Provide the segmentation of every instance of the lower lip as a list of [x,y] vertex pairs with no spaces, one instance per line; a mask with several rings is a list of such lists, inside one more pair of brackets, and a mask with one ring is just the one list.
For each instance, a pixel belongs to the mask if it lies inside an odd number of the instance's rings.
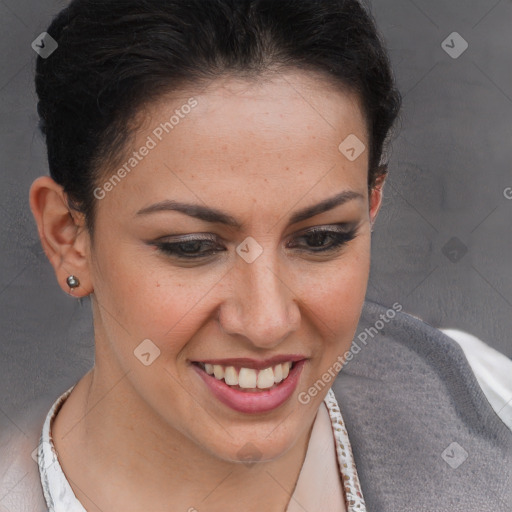
[[296,363],[290,371],[288,377],[272,389],[267,391],[253,392],[242,391],[229,387],[223,380],[219,380],[208,374],[196,365],[192,365],[195,370],[200,376],[213,394],[219,401],[236,411],[244,413],[262,413],[272,411],[288,400],[297,387],[299,379],[305,360]]

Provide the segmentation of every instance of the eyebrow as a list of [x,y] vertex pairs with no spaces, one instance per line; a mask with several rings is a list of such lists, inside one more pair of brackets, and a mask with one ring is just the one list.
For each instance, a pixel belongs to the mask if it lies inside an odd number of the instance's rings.
[[[243,225],[230,215],[214,208],[188,203],[184,203],[171,200],[165,200],[141,209],[137,212],[136,216],[165,211],[176,211],[207,222],[224,224],[237,229],[242,229]],[[356,199],[364,199],[363,195],[357,192],[351,190],[347,190],[324,200],[314,205],[307,207],[296,212],[289,218],[289,225],[297,223],[330,210],[347,202]]]

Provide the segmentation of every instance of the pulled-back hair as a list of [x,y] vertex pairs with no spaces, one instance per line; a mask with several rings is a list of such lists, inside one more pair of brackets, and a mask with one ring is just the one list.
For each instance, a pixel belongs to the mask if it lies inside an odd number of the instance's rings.
[[166,94],[191,85],[205,84],[222,76],[256,78],[267,72],[277,72],[292,68],[319,73],[342,90],[356,92],[363,108],[369,135],[368,188],[372,189],[378,176],[387,173],[387,165],[382,160],[384,145],[399,111],[401,99],[395,85],[388,57],[372,17],[357,0],[74,0],[54,18],[47,31],[58,42],[58,48],[47,58],[37,57],[35,82],[38,99],[39,126],[46,139],[50,175],[66,191],[69,207],[85,214],[87,230],[93,235],[95,207],[94,190],[107,167],[119,159],[135,129],[134,119],[144,105]]

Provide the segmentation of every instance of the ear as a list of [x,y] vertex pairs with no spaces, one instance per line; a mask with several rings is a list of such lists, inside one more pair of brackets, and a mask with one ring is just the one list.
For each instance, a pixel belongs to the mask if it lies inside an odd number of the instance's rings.
[[380,210],[382,204],[383,194],[383,189],[387,175],[387,171],[384,167],[383,172],[376,178],[374,186],[371,191],[370,200],[370,220],[372,225],[373,225]]
[[[90,276],[90,240],[84,221],[84,217],[68,207],[63,187],[56,183],[51,177],[43,176],[38,178],[32,183],[29,194],[30,208],[37,224],[38,233],[45,253],[53,267],[59,284],[64,291],[70,295],[77,297],[83,297],[93,292]],[[70,288],[67,282],[68,275],[74,275],[79,279],[80,285],[75,288]]]

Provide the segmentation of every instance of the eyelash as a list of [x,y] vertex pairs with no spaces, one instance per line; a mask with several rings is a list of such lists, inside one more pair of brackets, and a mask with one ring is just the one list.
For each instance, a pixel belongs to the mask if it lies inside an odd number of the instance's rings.
[[[297,239],[319,236],[333,237],[334,241],[327,248],[315,249],[304,249],[299,251],[314,254],[332,253],[340,251],[345,245],[356,237],[358,229],[352,226],[349,230],[345,229],[341,229],[337,230],[320,228],[314,228],[305,232]],[[214,249],[197,254],[187,254],[180,251],[179,247],[189,244],[214,243],[216,242],[210,238],[203,238],[196,237],[180,241],[178,242],[160,242],[154,243],[160,251],[166,254],[182,260],[196,260],[205,258],[219,252],[223,252],[224,249],[218,250]],[[320,243],[326,239],[321,239]]]

